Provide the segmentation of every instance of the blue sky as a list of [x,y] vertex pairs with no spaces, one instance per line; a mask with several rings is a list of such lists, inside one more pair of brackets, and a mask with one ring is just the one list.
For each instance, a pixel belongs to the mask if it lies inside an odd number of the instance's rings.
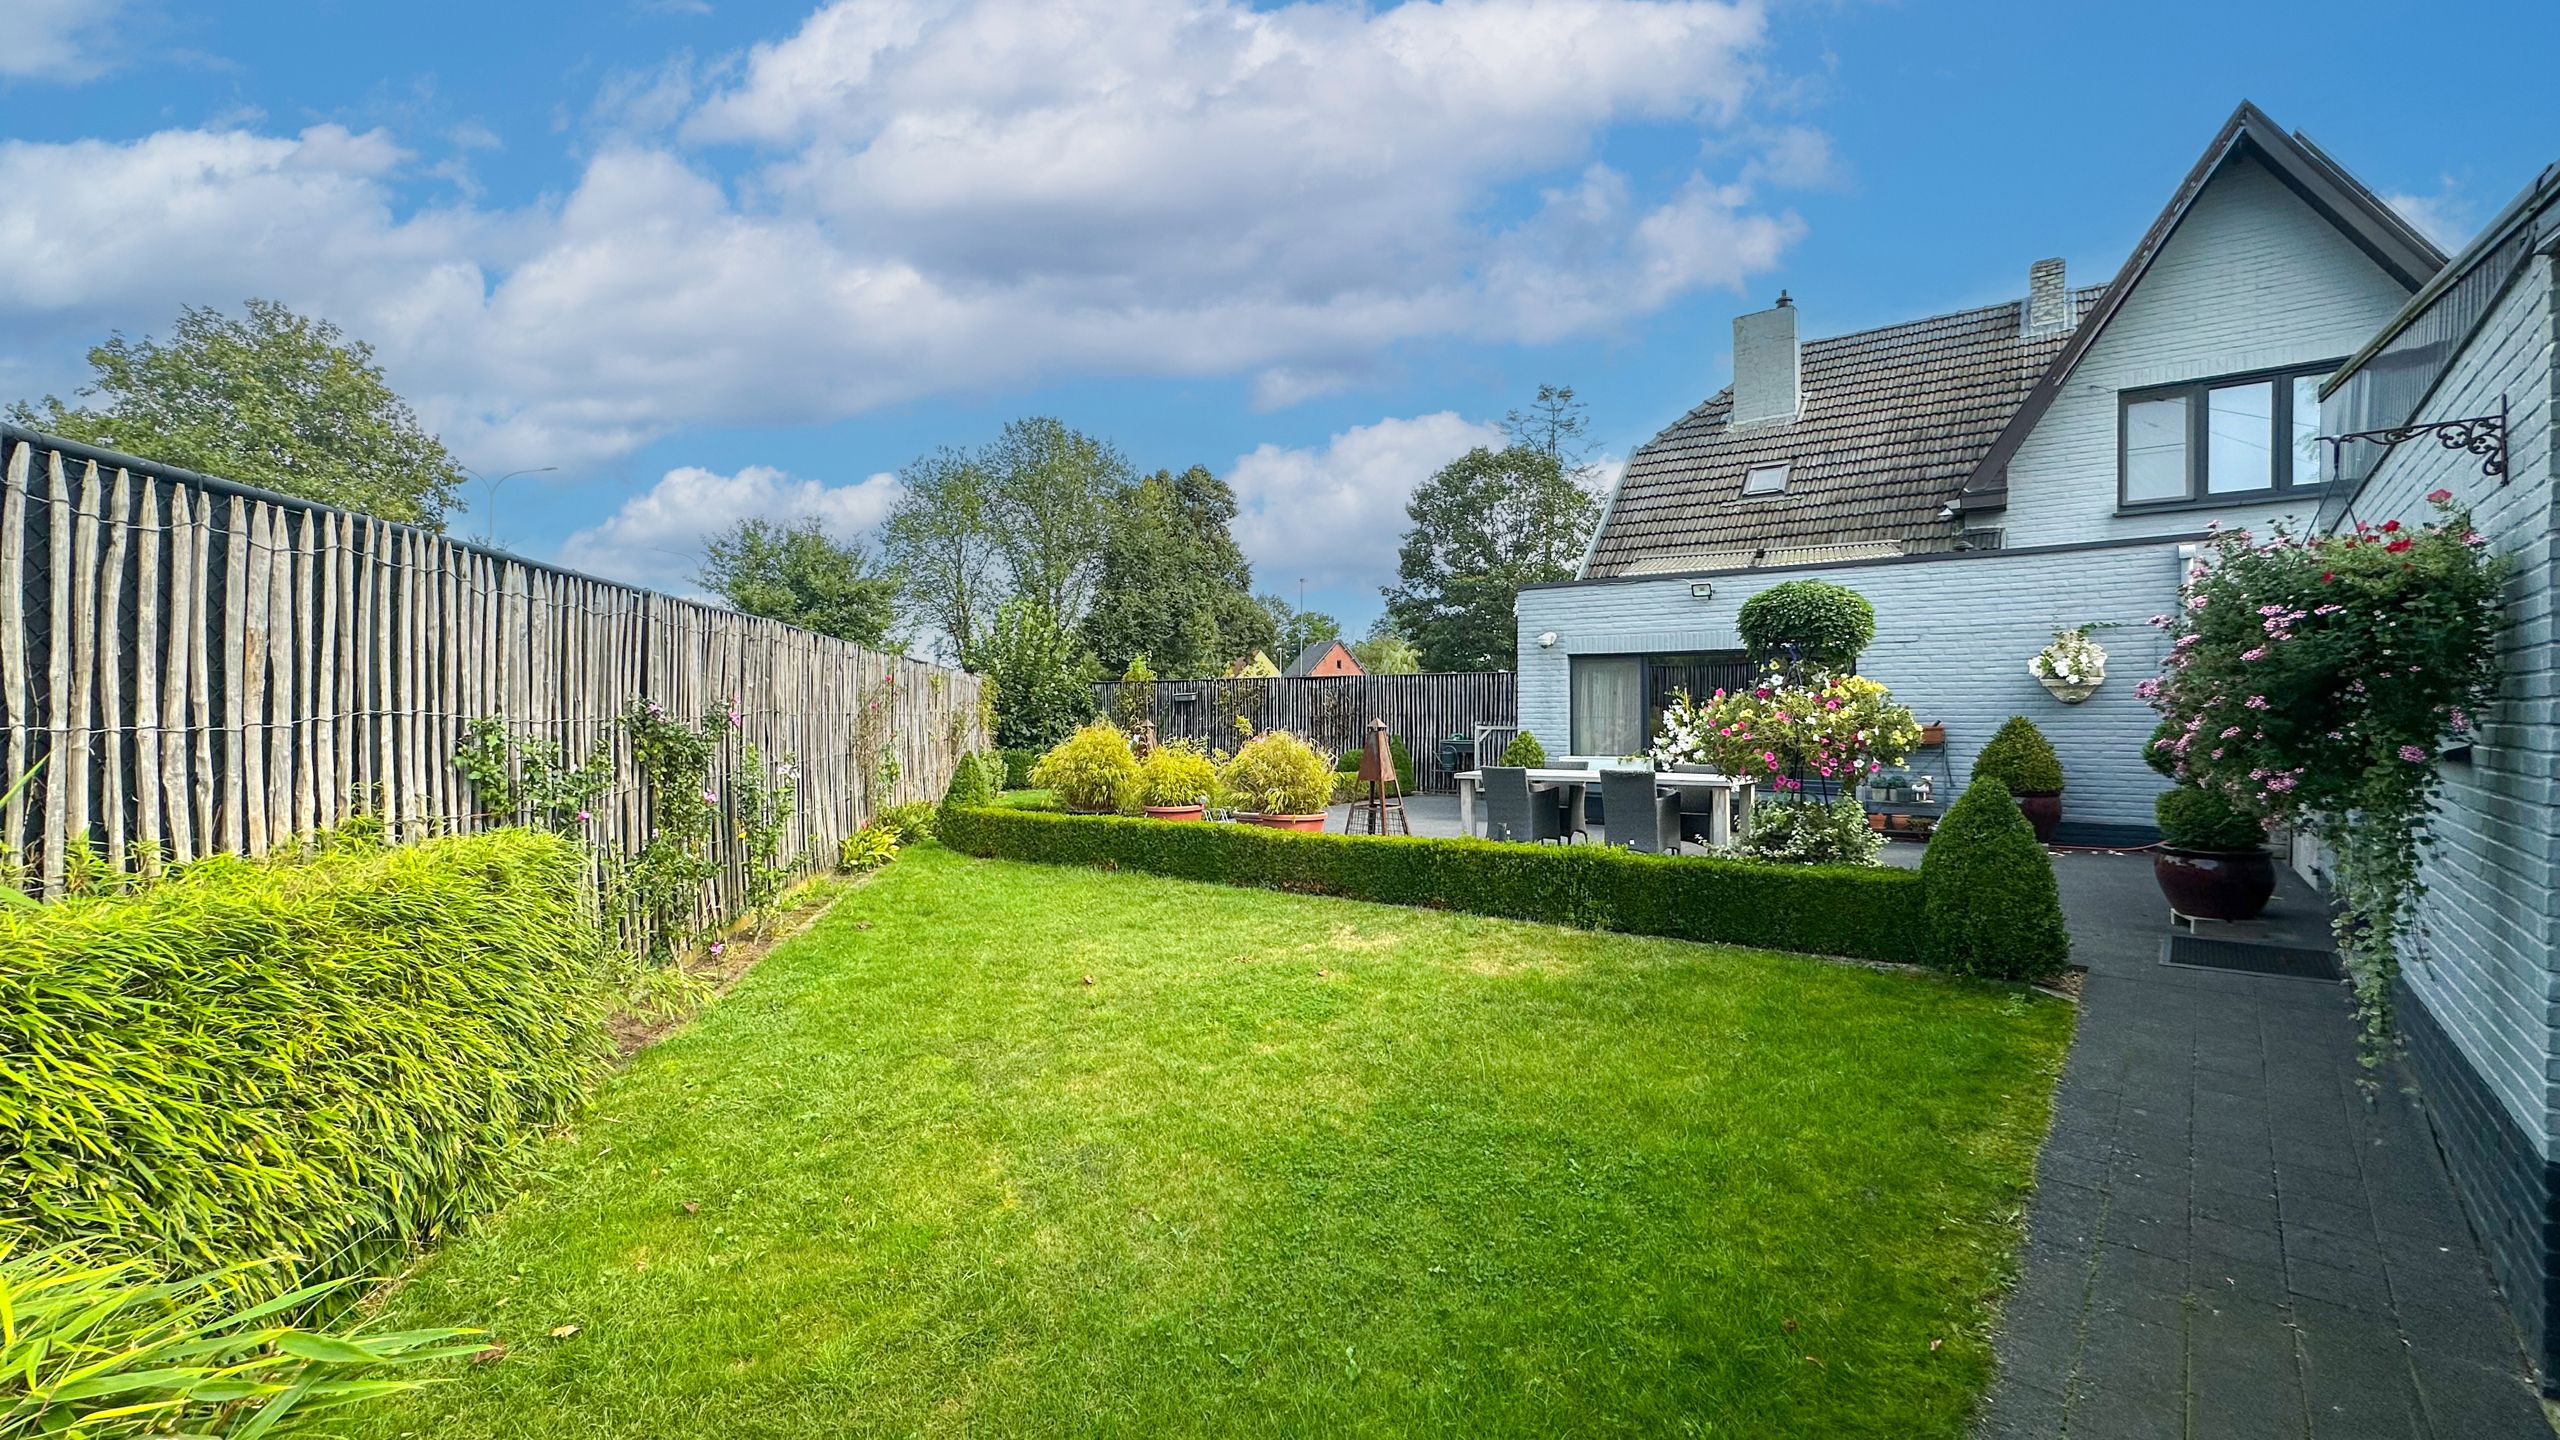
[[2495,56],[2560,53],[2560,7],[2544,3],[2328,4],[1725,4],[1606,0],[1255,8],[1225,0],[869,0],[844,6],[707,0],[179,5],[171,0],[0,0],[0,397],[74,386],[82,349],[111,330],[158,332],[181,305],[275,296],[362,335],[464,463],[486,474],[555,466],[504,485],[492,523],[508,546],[670,589],[687,588],[699,537],[743,514],[808,515],[860,536],[894,497],[896,468],[936,446],[978,444],[1010,417],[1045,412],[1113,440],[1143,468],[1206,463],[1237,483],[1259,582],[1365,626],[1391,573],[1404,493],[1547,380],[1575,385],[1616,457],[1725,382],[1731,315],[1791,290],[1816,336],[2012,297],[2036,257],[2064,255],[2076,284],[2104,280],[2238,99],[2253,98],[2453,244],[2560,153],[2560,91],[2516,83]]

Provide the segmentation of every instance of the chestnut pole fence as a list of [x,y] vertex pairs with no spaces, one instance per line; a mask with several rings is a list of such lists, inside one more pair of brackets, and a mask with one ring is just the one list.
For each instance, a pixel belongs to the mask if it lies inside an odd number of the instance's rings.
[[781,852],[816,864],[885,805],[939,797],[961,753],[987,746],[977,677],[762,619],[565,570],[426,532],[0,424],[0,788],[25,778],[0,810],[0,839],[27,888],[58,896],[83,865],[123,873],[225,851],[256,856],[359,815],[379,815],[395,839],[503,824],[453,765],[459,739],[474,718],[499,715],[516,738],[557,742],[570,762],[609,747],[615,778],[581,830],[608,855],[636,850],[650,825],[621,713],[645,699],[688,721],[734,708],[739,719],[711,773],[722,817],[700,917],[707,922],[739,914],[746,885],[729,781],[753,744],[772,768],[788,757],[799,767],[798,800]]
[[[1238,741],[1237,718],[1248,720],[1256,733],[1276,729],[1293,731],[1330,755],[1361,745],[1373,718],[1386,720],[1390,734],[1403,740],[1415,761],[1417,790],[1454,790],[1453,772],[1439,764],[1437,749],[1442,737],[1460,733],[1472,744],[1476,725],[1516,726],[1516,678],[1513,672],[1439,672],[1403,675],[1161,680],[1145,684],[1159,739],[1188,738],[1231,750]],[[1103,715],[1120,717],[1121,681],[1096,685],[1096,704]],[[1474,764],[1471,754],[1460,756],[1460,769]]]

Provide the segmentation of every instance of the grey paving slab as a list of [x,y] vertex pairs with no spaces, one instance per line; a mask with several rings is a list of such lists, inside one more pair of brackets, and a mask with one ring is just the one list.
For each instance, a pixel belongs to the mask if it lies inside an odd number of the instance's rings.
[[[2019,1284],[2003,1316],[1997,1377],[1976,1424],[1981,1437],[2345,1440],[2547,1440],[2552,1434],[2528,1377],[2523,1349],[2454,1196],[2407,1075],[2395,1073],[2370,1102],[2355,1084],[2355,1030],[2344,990],[2321,982],[2176,969],[2159,963],[2167,918],[2143,856],[2066,851],[2055,862],[2084,978],[2080,1022],[2042,1155]],[[2325,945],[2327,919],[2317,897],[2287,875],[2269,915],[2241,938]]]

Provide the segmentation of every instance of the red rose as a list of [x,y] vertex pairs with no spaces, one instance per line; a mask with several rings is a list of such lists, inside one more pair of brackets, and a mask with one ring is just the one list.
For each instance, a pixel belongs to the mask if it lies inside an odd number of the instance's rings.
[[2386,553],[2396,554],[2410,549],[2414,543],[2410,538],[2403,537],[2394,540],[2385,546]]
[[2400,522],[2395,519],[2384,522],[2381,528],[2384,533],[2395,533],[2401,528]]
[[2331,572],[2324,572],[2321,577],[2322,583],[2331,583],[2335,581],[2335,575],[2332,570]]

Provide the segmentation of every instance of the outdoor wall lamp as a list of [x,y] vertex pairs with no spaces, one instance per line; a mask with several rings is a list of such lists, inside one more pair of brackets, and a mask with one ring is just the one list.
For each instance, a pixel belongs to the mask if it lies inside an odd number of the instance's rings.
[[1540,648],[1552,648],[1558,643],[1559,637],[1558,632],[1548,631],[1540,634],[1537,638],[1537,642]]
[[1689,593],[1692,598],[1702,600],[1711,599],[1714,594],[1714,588],[1711,582],[1700,581],[1691,583],[1689,587]]

